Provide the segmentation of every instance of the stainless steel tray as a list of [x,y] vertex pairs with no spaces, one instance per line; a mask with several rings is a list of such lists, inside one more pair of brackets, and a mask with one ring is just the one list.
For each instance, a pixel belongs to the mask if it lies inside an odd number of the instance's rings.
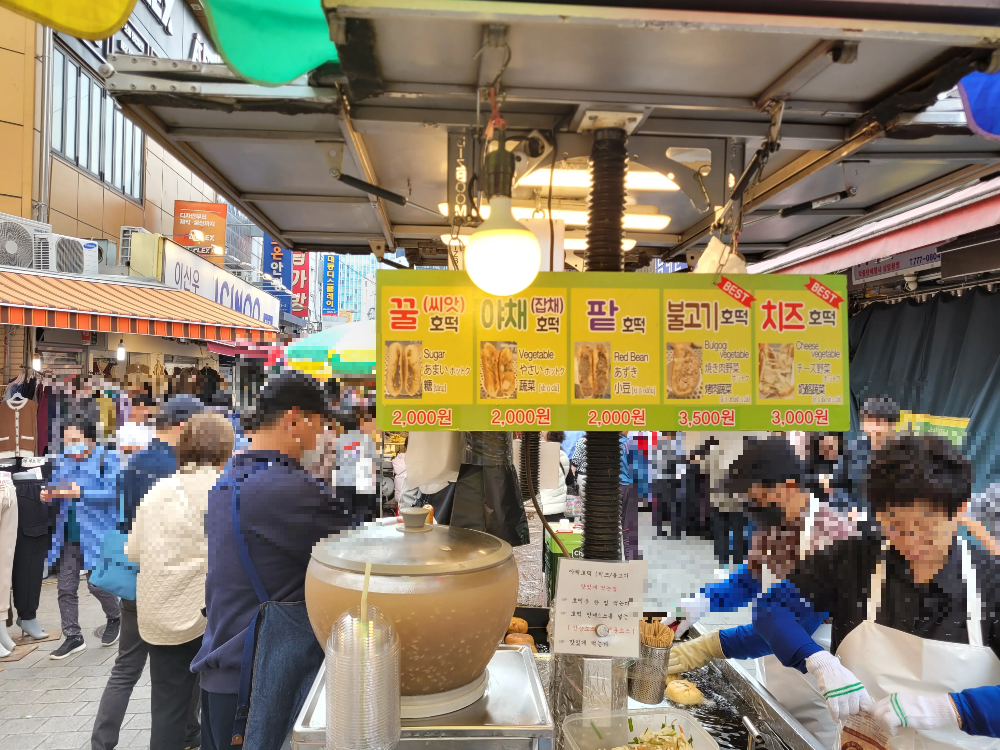
[[[506,750],[551,750],[553,738],[553,722],[532,652],[528,647],[501,645],[489,665],[489,682],[485,696],[467,708],[437,717],[402,721],[401,744],[410,750],[421,748],[425,750],[456,749],[455,740],[461,740],[463,748],[502,748]],[[321,667],[293,729],[291,740],[291,750],[317,750],[325,747],[326,735],[325,668]]]

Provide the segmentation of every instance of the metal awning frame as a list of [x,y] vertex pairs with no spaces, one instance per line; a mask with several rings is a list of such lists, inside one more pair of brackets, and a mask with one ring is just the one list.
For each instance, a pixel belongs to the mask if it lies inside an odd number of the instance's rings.
[[[642,28],[686,28],[837,36],[821,42],[777,78],[759,96],[747,98],[511,87],[505,89],[509,127],[526,131],[552,127],[558,116],[530,111],[532,107],[573,106],[577,120],[585,109],[632,107],[642,111],[642,129],[635,137],[696,137],[726,140],[725,167],[720,176],[742,161],[743,140],[765,136],[768,126],[766,110],[773,101],[782,101],[787,113],[829,119],[838,124],[786,123],[782,129],[782,141],[812,148],[750,189],[745,196],[747,212],[754,211],[791,186],[826,167],[852,158],[863,161],[928,160],[973,164],[868,209],[824,209],[803,213],[840,219],[786,243],[756,243],[746,248],[773,256],[953,192],[996,170],[1000,152],[964,152],[862,151],[889,131],[912,123],[913,113],[901,113],[885,123],[875,116],[887,102],[868,107],[842,102],[797,101],[791,96],[830,65],[850,62],[859,42],[868,39],[915,39],[943,42],[960,49],[966,60],[981,68],[997,65],[1000,34],[996,28],[937,24],[826,19],[650,9],[430,0],[353,0],[347,5],[326,0],[331,18],[375,19],[409,14],[447,19],[478,19],[486,37],[492,25],[514,22],[601,24]],[[381,94],[359,102],[349,102],[342,87],[312,86],[306,76],[286,86],[271,88],[241,82],[226,67],[118,56],[101,68],[110,92],[120,100],[125,111],[181,163],[204,176],[228,200],[284,245],[298,249],[359,252],[382,240],[389,249],[413,240],[439,240],[445,225],[393,225],[381,197],[241,192],[190,145],[211,139],[344,142],[365,181],[379,185],[362,136],[368,123],[433,122],[440,126],[469,126],[476,118],[469,106],[481,94],[478,86],[387,81]],[[187,108],[249,102],[254,110],[282,111],[290,105],[336,114],[340,136],[307,131],[169,127],[150,109],[167,101],[182,102]],[[256,205],[261,202],[370,203],[382,236],[366,232],[291,231],[278,226]],[[644,245],[662,249],[663,257],[676,257],[706,239],[716,216],[712,214],[681,233],[628,233]],[[915,84],[934,86],[934,77],[955,61],[947,61]],[[672,111],[710,115],[705,119],[661,117]],[[484,54],[479,71],[480,84],[492,74]],[[915,90],[913,82],[888,100]]]

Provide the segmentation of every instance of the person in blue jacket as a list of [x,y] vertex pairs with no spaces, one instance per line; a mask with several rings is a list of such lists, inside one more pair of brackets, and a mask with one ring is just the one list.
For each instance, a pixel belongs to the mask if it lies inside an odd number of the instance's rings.
[[[763,595],[754,610],[754,627],[784,665],[814,674],[833,718],[848,724],[858,734],[856,713],[872,713],[889,735],[918,733],[921,746],[956,749],[968,745],[967,734],[1000,738],[1000,562],[988,552],[971,544],[959,531],[962,510],[968,506],[972,482],[971,464],[948,440],[935,436],[900,435],[891,438],[873,455],[865,480],[866,496],[878,520],[880,534],[840,541],[806,559],[789,577]],[[822,610],[833,616],[832,654],[824,652],[801,625]],[[1000,743],[982,743],[976,747],[1000,747]]]
[[53,543],[47,563],[53,570],[58,562],[58,599],[64,642],[49,655],[51,659],[60,660],[85,649],[86,645],[79,622],[79,606],[78,593],[81,571],[87,571],[88,590],[102,605],[107,621],[102,645],[111,646],[118,640],[121,612],[117,597],[89,583],[90,573],[97,567],[100,557],[100,546],[104,534],[113,529],[117,520],[117,486],[120,466],[116,455],[96,443],[97,426],[95,421],[83,415],[75,415],[62,426],[63,454],[56,460],[50,486],[41,491],[41,500],[59,504]]

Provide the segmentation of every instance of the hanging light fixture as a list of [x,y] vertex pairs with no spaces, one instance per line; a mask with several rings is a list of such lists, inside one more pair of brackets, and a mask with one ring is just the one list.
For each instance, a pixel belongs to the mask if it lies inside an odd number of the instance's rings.
[[40,356],[36,353],[32,360],[32,369],[37,372],[41,370],[41,360]]
[[490,216],[471,234],[466,242],[464,257],[465,269],[473,283],[488,294],[503,296],[515,294],[529,286],[537,275],[541,264],[541,246],[536,236],[516,220],[512,212],[511,195],[515,158],[505,147],[505,126],[494,106],[494,122],[498,127],[497,149],[486,156],[485,190],[490,204]]
[[116,352],[118,362],[119,361],[124,361],[126,357],[126,352],[123,340],[121,338]]

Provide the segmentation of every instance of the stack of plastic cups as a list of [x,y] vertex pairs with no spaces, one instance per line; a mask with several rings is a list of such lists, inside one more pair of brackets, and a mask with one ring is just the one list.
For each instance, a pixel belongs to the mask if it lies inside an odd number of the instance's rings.
[[326,649],[327,750],[393,750],[400,740],[400,642],[393,624],[373,606],[366,606],[367,616],[361,619],[359,607],[354,607],[335,621]]

